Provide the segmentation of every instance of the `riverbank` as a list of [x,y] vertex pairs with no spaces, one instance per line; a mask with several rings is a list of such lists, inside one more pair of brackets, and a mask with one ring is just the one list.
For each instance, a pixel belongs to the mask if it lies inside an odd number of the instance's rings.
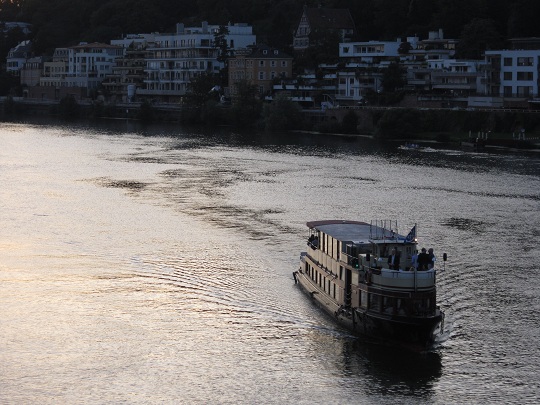
[[[362,106],[325,109],[303,109],[301,113],[303,120],[299,130],[336,136],[356,137],[361,136],[408,141],[413,140],[447,142],[473,142],[478,138],[483,138],[485,144],[491,146],[501,146],[531,149],[540,143],[540,112],[525,110],[461,110],[437,108],[412,108],[373,106]],[[24,116],[46,116],[66,118],[75,116],[81,118],[103,118],[140,120],[144,122],[166,122],[191,124],[194,108],[185,104],[147,103],[109,103],[87,100],[82,101],[68,100],[42,100],[19,98],[2,98],[0,102],[3,120]],[[202,125],[211,126],[231,125],[230,117],[239,111],[232,106],[215,106],[216,120],[206,120]],[[264,129],[264,118],[262,114],[259,120],[258,129]]]

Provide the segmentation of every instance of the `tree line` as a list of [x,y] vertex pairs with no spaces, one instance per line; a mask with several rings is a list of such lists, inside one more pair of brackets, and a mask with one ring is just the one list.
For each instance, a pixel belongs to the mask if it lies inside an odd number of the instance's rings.
[[[460,39],[471,49],[500,46],[507,38],[540,36],[540,25],[536,22],[540,12],[540,1],[536,0],[152,0],[0,0],[0,21],[18,21],[31,23],[34,27],[31,36],[37,55],[51,54],[55,47],[75,45],[81,41],[106,43],[125,34],[152,32],[173,32],[176,23],[182,22],[188,25],[199,25],[202,20],[214,24],[226,24],[230,22],[244,22],[252,25],[259,41],[287,51],[291,46],[294,29],[297,25],[304,5],[311,7],[348,8],[356,25],[357,34],[355,40],[394,40],[399,37],[414,36],[425,38],[429,31],[443,29],[446,37]],[[9,44],[5,39],[0,50],[6,55]],[[465,52],[464,48],[460,50],[465,57],[475,55]],[[15,40],[16,35],[12,35],[11,42]]]

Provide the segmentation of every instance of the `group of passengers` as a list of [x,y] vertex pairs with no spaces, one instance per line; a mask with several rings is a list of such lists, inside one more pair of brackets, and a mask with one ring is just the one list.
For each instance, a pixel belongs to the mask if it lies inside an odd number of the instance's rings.
[[312,234],[309,238],[307,244],[314,249],[317,249],[319,244],[319,240],[317,235],[316,234]]
[[[434,254],[433,247],[426,251],[426,248],[422,248],[420,254],[416,250],[411,259],[411,266],[410,270],[424,271],[433,269],[436,259]],[[388,258],[388,264],[390,269],[400,270],[400,253],[394,248]]]

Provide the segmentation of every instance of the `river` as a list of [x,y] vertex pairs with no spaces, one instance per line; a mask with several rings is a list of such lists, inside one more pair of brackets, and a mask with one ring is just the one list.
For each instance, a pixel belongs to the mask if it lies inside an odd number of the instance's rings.
[[[421,151],[398,150],[396,143],[381,143],[370,139],[300,134],[242,134],[229,129],[200,131],[171,125],[146,127],[120,120],[89,124],[64,124],[32,122],[0,122],[0,404],[106,403],[151,404],[389,404],[538,403],[540,392],[540,279],[538,243],[540,236],[540,153],[493,149],[485,153],[463,152],[439,143]],[[363,342],[338,327],[306,298],[294,283],[292,272],[299,267],[299,253],[306,248],[307,221],[323,219],[397,219],[402,234],[417,223],[420,246],[433,247],[439,260],[438,302],[446,314],[444,330],[431,354],[419,355]],[[449,260],[442,266],[442,254],[447,252]]]

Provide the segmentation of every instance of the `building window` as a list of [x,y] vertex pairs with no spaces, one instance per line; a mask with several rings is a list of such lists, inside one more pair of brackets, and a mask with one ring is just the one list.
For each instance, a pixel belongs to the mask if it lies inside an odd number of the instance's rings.
[[533,72],[517,72],[517,80],[520,81],[529,81],[533,80]]
[[518,86],[517,89],[517,93],[518,97],[528,97],[532,95],[533,94],[532,87],[528,86]]
[[531,57],[518,57],[517,60],[517,65],[520,66],[533,66],[533,58]]
[[265,80],[265,72],[261,71],[260,73],[259,71],[259,80]]
[[506,57],[504,59],[504,66],[512,66],[512,58]]
[[512,72],[504,72],[504,80],[512,80]]
[[512,97],[512,87],[510,86],[504,86],[504,97]]
[[273,60],[270,62],[270,66],[272,67],[276,67],[276,65],[277,65],[275,60]]

